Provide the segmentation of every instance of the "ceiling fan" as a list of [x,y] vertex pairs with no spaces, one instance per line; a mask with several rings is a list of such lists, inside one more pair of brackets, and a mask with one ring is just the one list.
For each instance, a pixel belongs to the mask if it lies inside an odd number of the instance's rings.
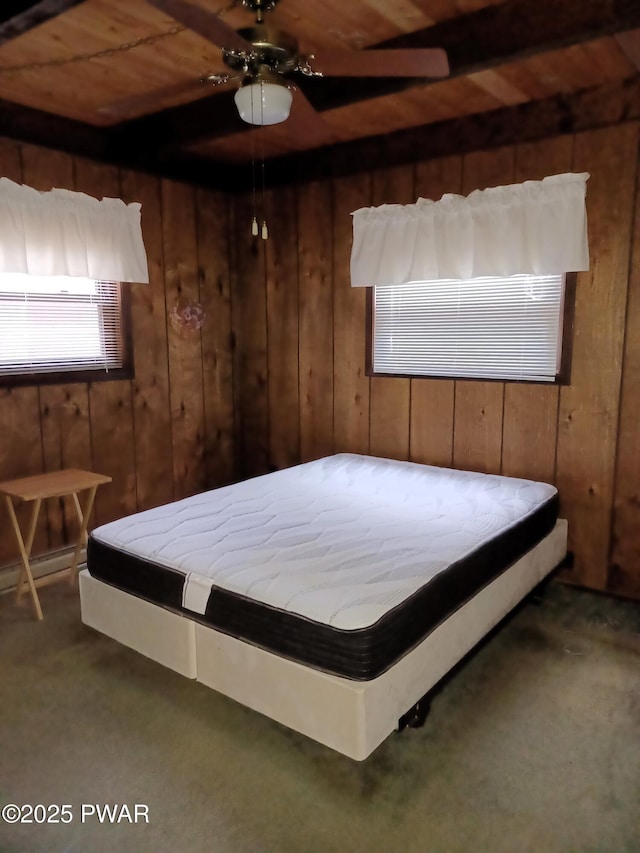
[[277,124],[288,119],[300,127],[311,120],[317,125],[319,118],[298,87],[292,85],[291,78],[297,74],[310,77],[412,77],[441,78],[450,74],[446,52],[440,48],[357,50],[323,48],[310,54],[300,53],[296,38],[265,23],[265,15],[276,7],[279,0],[237,0],[256,16],[254,25],[236,31],[223,21],[220,16],[186,0],[146,0],[152,5],[221,48],[223,61],[230,73],[212,73],[201,78],[176,84],[153,92],[122,99],[100,109],[103,113],[116,116],[151,110],[162,98],[190,93],[200,96],[208,94],[210,87],[235,82],[238,86],[234,98],[240,118],[251,125]]

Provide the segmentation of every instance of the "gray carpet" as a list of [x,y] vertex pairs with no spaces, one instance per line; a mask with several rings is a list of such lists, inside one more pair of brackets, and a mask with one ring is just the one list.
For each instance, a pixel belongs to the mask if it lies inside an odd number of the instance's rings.
[[[0,804],[70,804],[73,820],[67,824],[0,824],[1,851],[81,851],[257,853],[412,853],[566,851],[640,851],[640,606],[553,584],[538,605],[529,602],[442,687],[424,728],[392,735],[365,763],[354,763],[104,638],[81,625],[77,598],[62,584],[41,590],[45,622],[35,623],[28,608],[16,608],[10,595],[0,596]],[[81,819],[81,805],[106,804],[148,805],[149,823],[100,823],[95,815]]]

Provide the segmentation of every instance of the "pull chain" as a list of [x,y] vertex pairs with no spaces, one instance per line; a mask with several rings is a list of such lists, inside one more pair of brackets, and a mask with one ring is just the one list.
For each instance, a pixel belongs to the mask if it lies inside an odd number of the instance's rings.
[[[255,139],[252,133],[251,136],[251,152],[252,174],[252,199],[253,215],[251,227],[251,233],[253,237],[257,237],[259,233],[259,229],[257,217],[256,204],[256,174],[255,151]],[[254,116],[253,87],[251,90],[251,115]]]
[[[256,169],[256,135],[252,132],[251,140],[252,184],[252,202],[253,214],[251,224],[251,233],[254,238],[260,236],[263,241],[270,238],[266,218],[266,191],[265,168],[264,129],[264,102],[262,90],[263,82],[260,80],[260,98],[261,120],[258,130],[260,149],[262,224],[260,228],[257,215],[257,192]],[[251,91],[251,116],[254,117],[254,104],[253,97],[254,91],[252,86]]]
[[261,232],[261,236],[262,240],[267,240],[269,235],[266,219],[266,204],[265,181],[265,163],[264,140],[264,99],[262,90],[263,84],[261,81],[261,119],[262,121],[260,130],[261,150],[261,168],[262,190],[262,206],[263,220]]

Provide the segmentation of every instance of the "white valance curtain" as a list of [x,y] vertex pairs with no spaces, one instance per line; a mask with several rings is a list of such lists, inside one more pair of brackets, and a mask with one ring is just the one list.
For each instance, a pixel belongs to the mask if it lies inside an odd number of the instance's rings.
[[142,238],[139,203],[125,204],[122,200],[113,198],[96,199],[85,194],[62,189],[40,192],[30,187],[17,184],[6,178],[0,178],[0,272],[48,276],[73,276],[105,281],[148,282],[147,260]]
[[357,210],[353,214],[353,243],[351,259],[351,286],[391,285],[439,279],[466,279],[485,276],[544,275],[587,270],[589,266],[585,198],[588,173],[569,173],[550,176],[542,180],[475,191],[466,197],[447,193],[438,202],[421,198],[412,205],[385,205]]

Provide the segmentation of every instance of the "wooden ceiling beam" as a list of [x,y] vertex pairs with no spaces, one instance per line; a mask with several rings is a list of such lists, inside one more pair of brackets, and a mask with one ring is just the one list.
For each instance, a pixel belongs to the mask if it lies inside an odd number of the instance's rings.
[[[268,186],[276,186],[376,169],[415,161],[418,150],[421,160],[482,150],[601,127],[640,119],[640,76],[622,82],[584,91],[570,96],[560,95],[547,99],[336,145],[325,149],[274,158],[266,162],[265,178]],[[137,170],[232,192],[249,190],[251,171],[248,166],[218,162],[185,154],[166,155],[134,149],[124,152],[121,139],[110,131],[0,101],[0,135]]]
[[86,0],[4,0],[0,9],[0,44],[7,42],[77,5]]
[[98,159],[102,159],[106,156],[110,140],[103,130],[88,124],[4,100],[0,100],[0,135],[19,141],[43,145],[48,147]]
[[108,163],[157,175],[221,189],[230,189],[243,179],[243,168],[225,163],[223,168],[212,168],[211,162],[196,155],[177,152],[168,157],[154,148],[145,151],[135,147],[127,149],[123,147],[121,138],[116,132],[13,103],[0,99],[0,136],[20,142],[33,144]]
[[[488,7],[382,43],[376,48],[397,48],[444,47],[448,53],[452,78],[492,68],[512,61],[640,27],[640,3],[636,0],[508,0],[502,4]],[[144,146],[163,139],[173,148],[250,129],[238,117],[228,92],[215,94],[186,105],[168,109],[121,125],[122,133],[134,145],[137,138]],[[295,80],[314,107],[321,112],[356,102],[394,93],[418,85],[429,84],[423,79],[384,78],[360,79],[299,78]]]
[[[621,82],[583,91],[572,95],[560,95],[545,99],[377,136],[338,144],[319,152],[305,152],[267,160],[265,176],[268,186],[277,186],[299,181],[322,179],[328,175],[339,176],[415,162],[418,155],[423,160],[533,141],[640,119],[640,77],[634,77]],[[250,189],[246,184],[236,189]]]
[[435,26],[426,28],[416,33],[409,33],[384,41],[378,48],[433,47],[442,44],[447,50],[454,69],[459,65],[464,67],[467,74],[475,62],[483,66],[487,54],[502,57],[501,61],[510,61],[540,52],[540,45],[546,50],[563,48],[580,41],[590,40],[632,28],[640,18],[640,8],[635,0],[508,0],[508,2],[487,6],[474,13],[448,19]]

